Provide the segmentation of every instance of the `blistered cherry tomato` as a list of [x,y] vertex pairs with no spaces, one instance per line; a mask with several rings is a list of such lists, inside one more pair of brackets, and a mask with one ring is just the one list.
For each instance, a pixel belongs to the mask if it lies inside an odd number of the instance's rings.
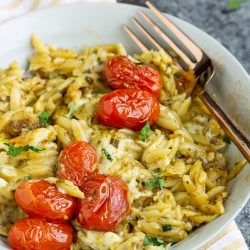
[[158,96],[161,90],[162,86],[162,79],[158,71],[146,65],[137,65],[128,59],[128,57],[122,56],[117,56],[113,58],[106,62],[104,69],[104,75],[107,80],[110,87],[114,89],[129,88],[135,88],[147,91],[157,96]]
[[48,220],[54,222],[63,222],[72,218],[76,208],[76,200],[72,197],[68,195],[62,193],[58,191],[56,185],[50,183],[44,180],[32,180],[28,181],[25,181],[21,183],[15,192],[15,198],[17,203],[24,212],[33,217],[36,217]]
[[69,250],[72,243],[73,235],[73,231],[72,227],[67,223],[56,224],[47,222],[44,220],[36,218],[24,218],[16,222],[11,228],[8,235],[8,243],[10,247],[14,250]]
[[156,98],[151,94],[149,92],[136,89],[120,89],[111,92],[104,96],[99,102],[96,114],[98,120],[104,124],[108,126],[119,128],[128,128],[134,130],[139,130],[145,125],[147,121],[150,121],[150,125],[155,123],[159,116],[159,104]]
[[94,177],[90,179],[83,185],[82,190],[85,194],[85,198],[80,200],[78,204],[77,216],[79,223],[85,228],[89,230],[109,231],[113,229],[115,225],[121,221],[129,214],[130,210],[129,194],[127,185],[122,181],[119,178],[110,176],[110,175],[99,174]]
[[72,143],[65,148],[61,152],[58,160],[59,164],[58,166],[57,177],[69,180],[79,187],[81,187],[85,180],[97,172],[97,158],[96,153],[92,146],[88,143],[83,141],[77,141]]

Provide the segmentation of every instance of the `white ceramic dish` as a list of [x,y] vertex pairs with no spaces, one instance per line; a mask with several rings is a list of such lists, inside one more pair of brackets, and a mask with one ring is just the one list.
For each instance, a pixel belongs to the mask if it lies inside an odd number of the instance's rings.
[[[36,11],[4,23],[0,27],[0,68],[7,66],[11,61],[16,60],[20,63],[25,66],[27,61],[27,56],[32,53],[32,49],[30,45],[31,34],[35,33],[40,37],[43,42],[53,44],[57,46],[79,49],[85,44],[123,43],[130,53],[135,52],[136,48],[127,37],[122,30],[121,25],[128,22],[130,17],[137,14],[140,7],[123,4],[72,4]],[[177,18],[169,16],[178,25],[214,60],[216,67],[216,75],[213,82],[210,87],[219,103],[223,104],[224,108],[236,119],[240,122],[242,127],[250,133],[250,99],[248,98],[250,94],[250,79],[247,73],[232,55],[221,45],[211,37],[202,31],[191,25]],[[243,169],[243,170],[236,178],[229,183],[229,196],[225,204],[225,214],[208,224],[201,227],[195,231],[185,240],[173,246],[171,249],[180,250],[190,250],[197,249],[208,241],[213,237],[235,218],[250,197],[250,164]],[[230,165],[233,165],[236,161],[242,157],[234,145],[231,145],[227,153],[230,158]],[[4,250],[8,249],[3,239],[0,243],[0,249]]]

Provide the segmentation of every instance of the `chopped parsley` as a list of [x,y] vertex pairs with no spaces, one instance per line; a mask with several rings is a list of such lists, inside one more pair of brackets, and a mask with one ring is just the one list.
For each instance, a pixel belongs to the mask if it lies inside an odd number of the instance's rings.
[[164,225],[162,228],[162,229],[164,232],[171,231],[172,230],[172,226],[168,224],[169,225]]
[[247,0],[230,0],[227,5],[229,5],[227,6],[231,9],[235,9],[238,8],[241,4],[247,2]]
[[29,176],[24,176],[24,179],[27,180],[31,180],[32,178],[32,176],[28,175]]
[[164,185],[164,179],[160,178],[160,174],[158,173],[154,173],[153,171],[152,175],[154,178],[150,180],[145,182],[145,185],[147,189],[152,189],[156,187],[160,189],[163,189]]
[[152,245],[155,246],[162,246],[166,248],[164,249],[168,249],[170,245],[171,244],[168,244],[164,241],[155,237],[151,237],[146,235],[144,239],[144,246]]
[[144,142],[145,141],[147,137],[149,132],[150,132],[150,124],[148,120],[145,125],[141,130],[140,132],[141,138]]
[[227,143],[227,144],[231,144],[231,140],[226,134],[223,139],[223,141]]
[[155,178],[160,178],[160,174],[156,172],[152,172],[151,175]]
[[106,157],[106,159],[110,161],[111,163],[113,160],[111,156],[106,149],[103,148],[102,151]]
[[77,108],[77,107],[76,103],[70,103],[68,106],[68,111],[66,115],[66,117],[71,118],[72,118],[73,114],[76,112]]
[[40,124],[45,127],[47,128],[49,124],[48,121],[49,118],[51,114],[48,112],[42,112],[42,114],[41,112],[39,116],[38,116]]
[[59,163],[57,162],[56,162],[53,164],[54,168],[54,173],[56,176],[56,174],[58,170]]
[[7,143],[3,143],[7,146],[8,146],[8,152],[7,150],[6,154],[14,157],[17,157],[21,152],[30,150],[35,152],[37,153],[43,150],[41,149],[40,148],[28,145],[22,146],[15,146]]

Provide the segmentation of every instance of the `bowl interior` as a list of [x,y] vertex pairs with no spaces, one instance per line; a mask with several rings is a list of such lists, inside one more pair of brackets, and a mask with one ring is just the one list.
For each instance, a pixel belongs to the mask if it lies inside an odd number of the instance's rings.
[[[4,23],[0,27],[0,68],[5,67],[12,61],[15,60],[25,67],[27,63],[27,57],[32,53],[31,42],[31,34],[34,33],[38,35],[43,42],[53,44],[59,47],[73,48],[78,50],[82,49],[85,44],[97,44],[120,43],[124,44],[129,53],[138,52],[136,48],[124,33],[121,27],[122,23],[129,23],[129,18],[138,14],[140,7],[123,4],[72,4],[74,5],[60,6],[34,12],[20,17]],[[209,86],[209,90],[213,93],[216,99],[233,118],[240,122],[241,126],[250,134],[250,97],[250,82],[249,77],[242,67],[230,53],[221,45],[207,34],[195,27],[177,18],[170,16],[171,19],[178,25],[214,60],[216,71],[214,79]],[[196,249],[205,243],[225,227],[236,216],[246,203],[250,195],[250,165],[248,164],[238,176],[229,183],[229,196],[225,204],[225,214],[208,224],[203,226],[196,230],[185,240],[173,246],[172,249],[181,250]],[[243,158],[235,146],[231,144],[227,152],[230,162],[230,167],[238,160]],[[2,240],[0,243],[0,249],[8,249]]]

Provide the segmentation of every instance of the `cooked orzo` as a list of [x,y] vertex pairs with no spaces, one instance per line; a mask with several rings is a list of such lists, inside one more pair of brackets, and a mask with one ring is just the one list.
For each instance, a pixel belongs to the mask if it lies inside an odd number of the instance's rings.
[[55,184],[60,192],[83,200],[84,191],[69,180],[59,179],[57,175],[59,153],[74,141],[88,142],[96,152],[98,173],[117,177],[128,185],[127,196],[131,209],[122,220],[116,223],[112,231],[86,230],[74,216],[70,222],[74,228],[75,239],[71,245],[71,250],[88,249],[127,249],[165,249],[172,243],[178,242],[186,238],[191,231],[205,223],[209,222],[224,213],[223,201],[227,196],[226,184],[245,164],[244,160],[238,163],[231,172],[227,171],[227,163],[223,153],[228,140],[222,129],[197,96],[190,96],[178,88],[180,81],[180,71],[171,58],[163,51],[151,51],[128,57],[135,64],[148,65],[159,72],[162,80],[162,87],[158,99],[160,107],[159,117],[153,126],[148,123],[140,130],[135,130],[105,126],[96,117],[97,106],[101,98],[111,91],[104,76],[103,72],[106,61],[116,56],[127,56],[125,48],[120,44],[87,47],[81,52],[44,45],[33,35],[32,42],[35,52],[29,59],[29,67],[27,73],[15,62],[11,63],[8,69],[0,69],[0,220],[0,234],[6,237],[12,225],[20,219],[27,216],[17,205],[14,194],[21,182],[29,180],[44,179],[50,183]]

